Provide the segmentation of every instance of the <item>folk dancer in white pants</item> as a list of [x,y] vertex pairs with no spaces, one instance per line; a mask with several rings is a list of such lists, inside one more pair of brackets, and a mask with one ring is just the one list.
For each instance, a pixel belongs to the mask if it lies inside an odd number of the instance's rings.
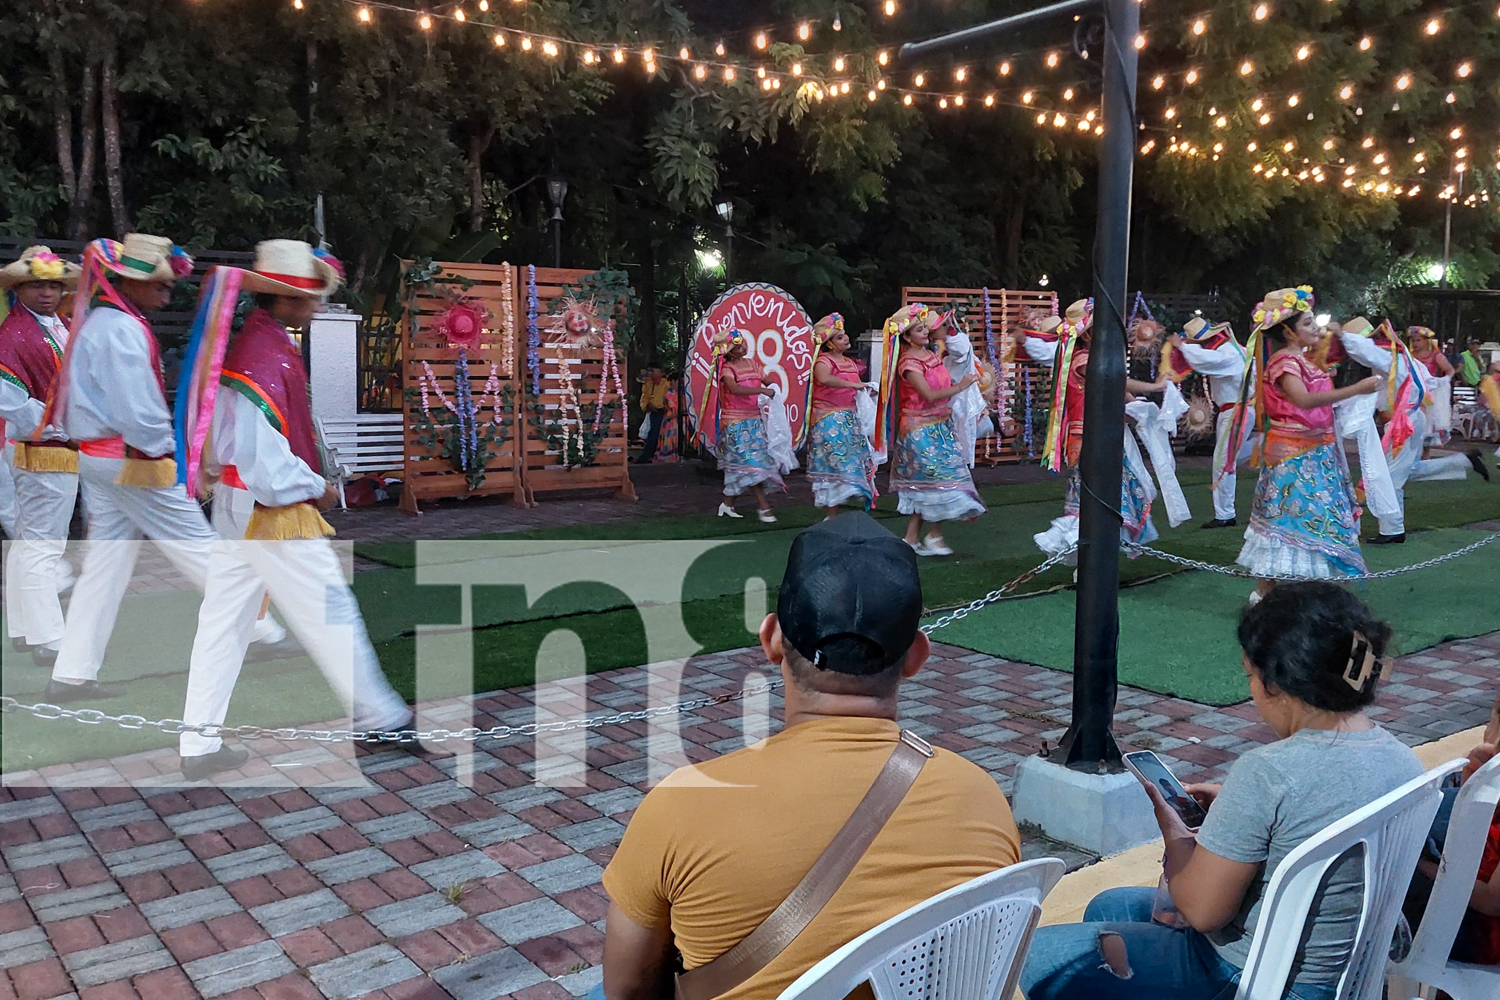
[[1379,517],[1379,536],[1371,544],[1403,543],[1405,539],[1404,488],[1408,482],[1427,480],[1462,480],[1472,468],[1487,480],[1491,477],[1478,449],[1465,454],[1449,454],[1429,459],[1422,459],[1428,427],[1427,367],[1415,360],[1386,322],[1374,328],[1361,316],[1343,323],[1340,340],[1347,356],[1387,379],[1375,398],[1378,409],[1390,416],[1381,445],[1397,499],[1394,513]]
[[[1201,317],[1193,317],[1185,326],[1182,333],[1168,336],[1169,358],[1179,356],[1191,370],[1200,373],[1207,380],[1210,399],[1216,411],[1216,439],[1213,460],[1214,479],[1212,490],[1214,517],[1200,526],[1205,529],[1237,526],[1236,501],[1237,474],[1234,467],[1249,460],[1254,450],[1254,436],[1244,432],[1239,442],[1230,441],[1240,403],[1246,372],[1247,358],[1229,323],[1210,324]],[[1245,403],[1246,415],[1240,426],[1248,429],[1254,426],[1253,404]],[[1234,463],[1230,463],[1230,447],[1235,448]]]
[[[287,332],[287,326],[306,328],[322,297],[335,290],[342,280],[335,261],[300,241],[274,240],[259,244],[254,271],[243,274],[243,288],[257,292],[257,307],[233,337],[223,362],[208,441],[202,459],[205,479],[219,481],[213,495],[213,525],[227,542],[212,557],[193,653],[183,720],[196,725],[222,724],[266,591],[352,715],[356,730],[387,732],[402,729],[413,720],[413,712],[385,679],[329,536],[334,531],[318,513],[337,503],[337,490],[323,478],[300,351]],[[249,755],[214,738],[186,732],[179,738],[183,775],[193,780],[241,766]],[[208,285],[199,310],[211,308]]]
[[68,533],[78,492],[78,452],[57,427],[44,425],[42,417],[68,341],[68,326],[56,314],[65,292],[76,285],[81,268],[62,260],[44,246],[28,247],[17,261],[0,270],[0,288],[9,288],[15,301],[0,328],[0,414],[7,431],[8,472],[13,476],[17,517],[6,562],[5,593],[7,629],[18,652],[30,649],[35,663],[50,668],[55,662],[64,630],[64,617],[59,597]]
[[177,481],[175,436],[166,398],[158,344],[146,315],[166,307],[176,282],[191,272],[191,258],[167,238],[130,233],[122,243],[100,239],[87,245],[75,308],[73,330],[46,419],[79,445],[80,490],[86,514],[88,544],[84,564],[70,601],[62,643],[45,696],[53,703],[119,697],[124,687],[97,681],[105,651],[134,568],[141,538],[151,538],[180,572],[201,590],[216,537],[200,507]]

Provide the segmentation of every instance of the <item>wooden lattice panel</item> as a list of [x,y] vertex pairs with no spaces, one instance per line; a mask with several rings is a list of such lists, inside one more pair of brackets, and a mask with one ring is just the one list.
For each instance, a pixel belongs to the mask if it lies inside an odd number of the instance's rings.
[[[467,351],[470,392],[482,402],[479,420],[488,421],[494,414],[484,390],[494,364],[501,388],[501,420],[511,419],[501,439],[490,445],[484,482],[478,490],[470,490],[465,476],[451,462],[417,440],[421,411],[420,400],[412,400],[410,392],[403,392],[403,410],[405,418],[405,477],[401,502],[402,509],[417,514],[420,501],[459,496],[510,494],[517,504],[527,503],[516,443],[525,433],[518,407],[521,387],[518,375],[524,373],[524,341],[514,353],[513,371],[506,370],[506,339],[516,349],[515,332],[507,334],[503,321],[507,315],[523,318],[514,285],[516,269],[508,265],[450,264],[440,264],[444,277],[462,277],[474,283],[466,290],[457,284],[445,286],[487,307],[490,316],[480,343]],[[419,391],[424,361],[436,378],[439,389],[451,401],[456,400],[457,350],[433,330],[434,323],[448,302],[424,291],[415,297],[415,330],[408,316],[403,319],[403,389]],[[444,404],[429,392],[429,409],[439,411]]]
[[[1017,350],[1019,338],[1016,332],[1026,314],[1036,310],[1051,315],[1060,311],[1055,291],[988,289],[990,321],[1001,382],[999,402],[1004,442],[997,448],[983,440],[977,446],[979,460],[993,463],[1028,460],[1039,454],[1045,431],[1046,404],[1051,381],[1050,373]],[[977,354],[987,356],[982,305],[985,288],[904,287],[902,291],[902,305],[919,302],[932,307],[951,308],[958,305],[968,306],[966,325]],[[1031,400],[1031,441],[1026,442],[1026,398]]]
[[[610,489],[623,499],[637,499],[629,473],[627,419],[629,400],[616,393],[614,384],[603,385],[604,357],[602,348],[550,343],[551,304],[564,295],[567,287],[579,285],[590,271],[537,267],[536,278],[538,325],[541,342],[539,353],[543,426],[538,428],[531,405],[530,376],[526,364],[527,267],[517,267],[516,280],[518,329],[517,364],[520,381],[516,391],[526,390],[521,405],[524,427],[522,476],[529,503],[549,493],[585,489]],[[607,426],[601,422],[596,439],[597,449],[589,465],[565,469],[560,445],[547,441],[559,427],[558,420],[568,420],[570,434],[577,430],[575,416],[561,412],[565,390],[559,360],[566,357],[573,376],[580,409],[586,413],[601,401],[612,405]],[[621,384],[628,390],[629,381],[623,349],[617,351]],[[593,434],[591,414],[583,428]]]

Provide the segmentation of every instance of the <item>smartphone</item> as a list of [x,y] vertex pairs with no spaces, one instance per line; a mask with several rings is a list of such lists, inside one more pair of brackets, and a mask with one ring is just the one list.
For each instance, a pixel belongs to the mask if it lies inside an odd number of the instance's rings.
[[1168,803],[1191,831],[1198,829],[1206,817],[1206,812],[1189,793],[1160,759],[1152,751],[1134,751],[1124,755],[1123,762],[1140,779],[1157,787]]

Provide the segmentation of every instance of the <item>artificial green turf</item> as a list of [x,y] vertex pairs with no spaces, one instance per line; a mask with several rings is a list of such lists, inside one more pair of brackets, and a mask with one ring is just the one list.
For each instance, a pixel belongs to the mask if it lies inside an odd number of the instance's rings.
[[[358,574],[353,585],[382,665],[399,691],[413,698],[418,626],[458,625],[464,614],[458,585],[417,581],[454,568],[502,569],[539,587],[547,564],[580,549],[602,566],[621,566],[657,584],[644,613],[680,616],[684,628],[655,648],[646,644],[641,612],[620,586],[574,585],[528,594],[522,586],[475,585],[470,596],[474,676],[424,668],[423,699],[532,683],[539,653],[554,632],[576,632],[590,672],[754,645],[754,624],[773,602],[791,539],[820,516],[810,508],[781,508],[776,527],[700,514],[574,526],[448,542],[356,545],[356,552],[392,567]],[[1232,645],[1233,622],[1249,583],[1197,573],[1164,579],[1122,592],[1121,680],[1149,689],[1222,704],[1245,697]],[[967,602],[1034,567],[1042,559],[1031,538],[1059,514],[1064,482],[1052,479],[981,490],[990,511],[978,521],[945,526],[955,557],[920,561],[925,605],[933,611]],[[98,707],[156,718],[180,716],[198,595],[177,593],[127,598],[107,657],[104,679],[131,679],[129,698]],[[1465,561],[1367,588],[1381,613],[1391,615],[1407,652],[1459,635],[1474,635],[1499,627],[1493,602],[1475,605],[1475,593],[1494,593],[1495,547]],[[1001,604],[935,635],[940,640],[1065,670],[1071,665],[1072,591]],[[332,718],[338,709],[326,685],[308,661],[246,665],[227,721],[280,726]],[[0,734],[4,771],[169,745],[172,739],[103,726],[51,724],[8,714]],[[1500,489],[1472,477],[1464,482],[1418,483],[1408,491],[1408,522],[1414,532],[1500,517]],[[1154,515],[1164,550],[1218,563],[1233,562],[1243,530],[1198,531],[1196,525],[1211,516],[1206,469],[1181,473],[1195,520],[1171,530],[1159,504]],[[1365,548],[1373,567],[1403,564],[1458,546],[1453,532],[1428,532],[1399,547]],[[39,695],[47,675],[7,650],[3,659],[4,692],[24,700]],[[671,550],[650,542],[692,543],[726,541],[699,554],[680,581],[665,569]],[[1123,583],[1153,580],[1173,568],[1147,557],[1120,563]],[[1066,586],[1071,570],[1059,566],[1021,588],[1025,594]],[[875,515],[898,533],[904,525],[887,495]],[[1255,477],[1240,476],[1239,508],[1248,512]],[[746,601],[747,581],[757,578],[766,585],[763,601]],[[440,653],[433,658],[443,666],[459,662]]]
[[[1249,697],[1235,638],[1236,624],[1252,581],[1193,571],[1120,591],[1119,681],[1160,693],[1216,705],[1234,704]],[[1442,642],[1493,631],[1497,626],[1494,601],[1476,603],[1475,594],[1494,594],[1500,587],[1500,542],[1494,550],[1486,548],[1438,568],[1356,586],[1356,591],[1378,615],[1394,624],[1396,650],[1407,654]],[[1014,660],[1072,671],[1075,597],[1069,591],[1001,602],[974,613],[944,630],[944,641]],[[1372,571],[1394,568],[1450,552],[1485,536],[1481,531],[1449,528],[1412,533],[1404,546],[1365,547],[1366,562]]]

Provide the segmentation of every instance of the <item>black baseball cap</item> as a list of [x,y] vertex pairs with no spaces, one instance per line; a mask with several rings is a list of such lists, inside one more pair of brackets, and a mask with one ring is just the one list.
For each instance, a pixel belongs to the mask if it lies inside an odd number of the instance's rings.
[[783,636],[789,645],[819,668],[852,675],[879,674],[903,658],[915,640],[923,607],[921,587],[914,550],[863,512],[849,512],[800,532],[793,541],[778,598],[777,612]]

